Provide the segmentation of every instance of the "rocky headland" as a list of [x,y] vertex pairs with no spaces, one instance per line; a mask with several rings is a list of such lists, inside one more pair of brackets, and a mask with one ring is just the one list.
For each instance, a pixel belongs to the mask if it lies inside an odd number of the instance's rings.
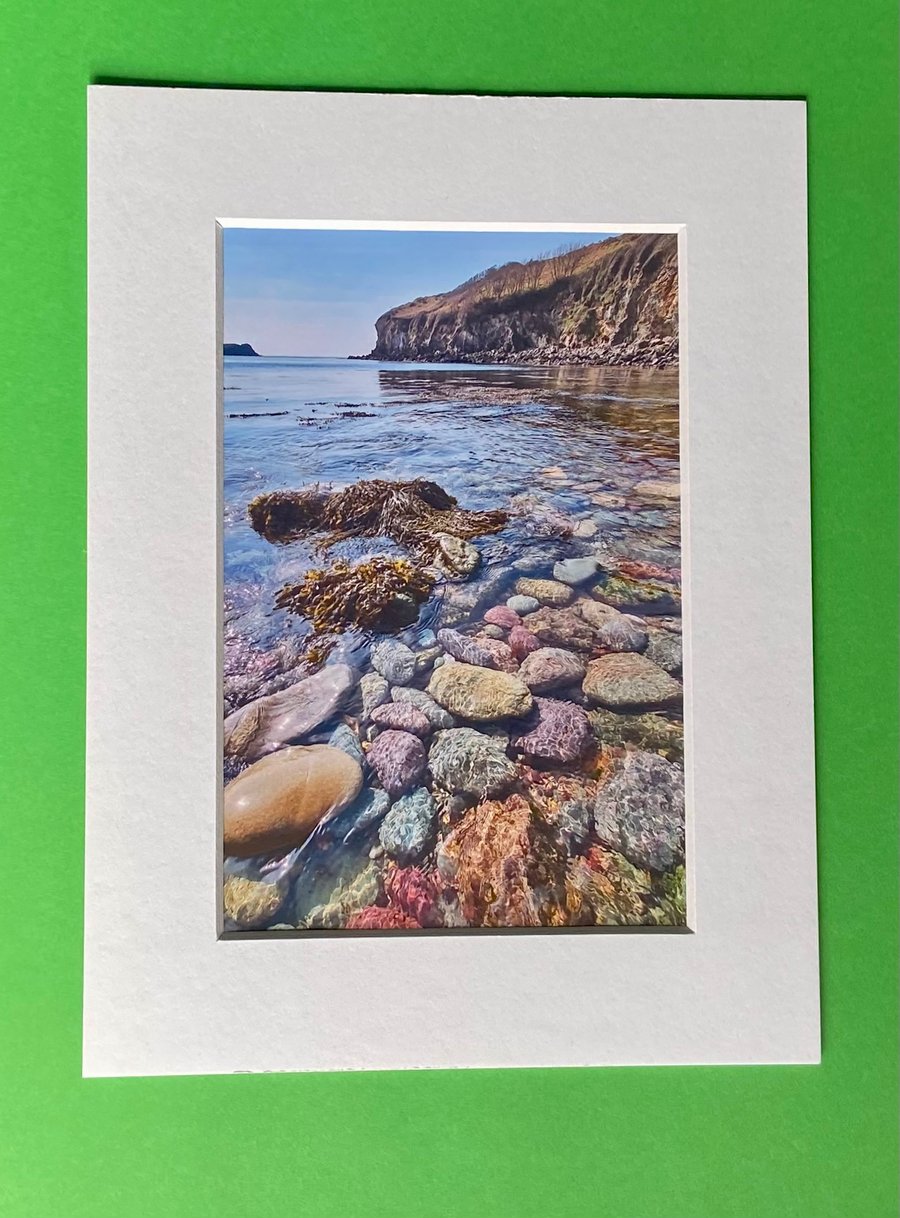
[[563,248],[531,262],[492,267],[451,291],[417,299],[389,310],[376,320],[376,343],[369,355],[357,357],[383,361],[445,362],[483,364],[592,364],[668,367],[678,364],[677,236],[673,234],[626,234],[580,247]]
[[228,356],[259,357],[259,353],[255,351],[250,343],[223,343],[223,355]]

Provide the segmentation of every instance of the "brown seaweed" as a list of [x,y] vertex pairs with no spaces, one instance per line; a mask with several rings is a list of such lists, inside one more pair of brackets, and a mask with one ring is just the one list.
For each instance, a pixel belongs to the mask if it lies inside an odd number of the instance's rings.
[[339,491],[326,492],[317,485],[297,491],[276,491],[257,496],[247,507],[252,528],[271,542],[285,542],[317,532],[327,533],[317,546],[323,552],[339,541],[352,537],[387,537],[405,546],[422,561],[432,561],[442,533],[466,539],[500,531],[509,519],[504,511],[474,511],[458,507],[458,501],[435,483],[421,478],[406,482],[377,480],[360,481]]
[[300,583],[284,586],[276,597],[276,606],[304,616],[308,619],[315,633],[340,633],[351,626],[380,631],[397,630],[416,620],[419,606],[431,593],[435,579],[405,559],[377,556],[354,565],[340,559],[326,570],[318,569],[308,571]]

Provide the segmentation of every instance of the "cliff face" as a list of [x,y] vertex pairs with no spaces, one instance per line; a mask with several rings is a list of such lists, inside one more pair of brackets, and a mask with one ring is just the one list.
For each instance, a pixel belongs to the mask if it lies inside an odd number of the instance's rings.
[[671,366],[678,362],[677,241],[676,234],[628,234],[575,249],[564,249],[528,264],[514,263],[489,270],[449,292],[419,299],[389,310],[376,321],[376,346],[367,358],[383,360],[490,363],[575,363]]

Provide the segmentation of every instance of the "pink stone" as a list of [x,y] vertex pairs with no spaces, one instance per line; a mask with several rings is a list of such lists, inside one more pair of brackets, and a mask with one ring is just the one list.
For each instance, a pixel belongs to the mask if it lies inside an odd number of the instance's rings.
[[508,644],[514,656],[521,661],[530,653],[540,648],[542,644],[534,634],[523,626],[517,626],[511,629],[508,638]]
[[395,798],[409,791],[417,784],[425,770],[427,756],[421,740],[408,732],[389,729],[378,736],[367,753],[367,759],[387,793]]
[[382,729],[395,729],[411,733],[419,737],[425,737],[431,732],[431,724],[423,712],[411,703],[386,703],[374,709],[371,716],[372,723]]
[[404,929],[418,929],[419,925],[415,920],[393,906],[381,907],[372,905],[365,907],[352,914],[347,920],[346,929],[351,930],[381,930]]
[[437,906],[438,890],[432,877],[417,867],[393,868],[387,872],[384,881],[385,891],[390,903],[422,927],[436,927],[442,925],[442,917]]
[[484,614],[484,621],[488,623],[508,629],[521,626],[522,621],[519,615],[504,605],[499,605],[491,608]]

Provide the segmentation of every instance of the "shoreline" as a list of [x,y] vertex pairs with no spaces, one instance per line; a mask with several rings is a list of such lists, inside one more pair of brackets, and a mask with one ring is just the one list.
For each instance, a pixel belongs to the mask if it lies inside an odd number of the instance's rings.
[[678,353],[663,352],[646,355],[579,352],[562,351],[548,355],[546,349],[533,348],[514,353],[494,352],[455,353],[447,352],[398,357],[375,352],[361,355],[347,355],[347,360],[389,363],[429,364],[461,364],[473,366],[546,367],[630,367],[651,370],[677,370],[679,366]]

